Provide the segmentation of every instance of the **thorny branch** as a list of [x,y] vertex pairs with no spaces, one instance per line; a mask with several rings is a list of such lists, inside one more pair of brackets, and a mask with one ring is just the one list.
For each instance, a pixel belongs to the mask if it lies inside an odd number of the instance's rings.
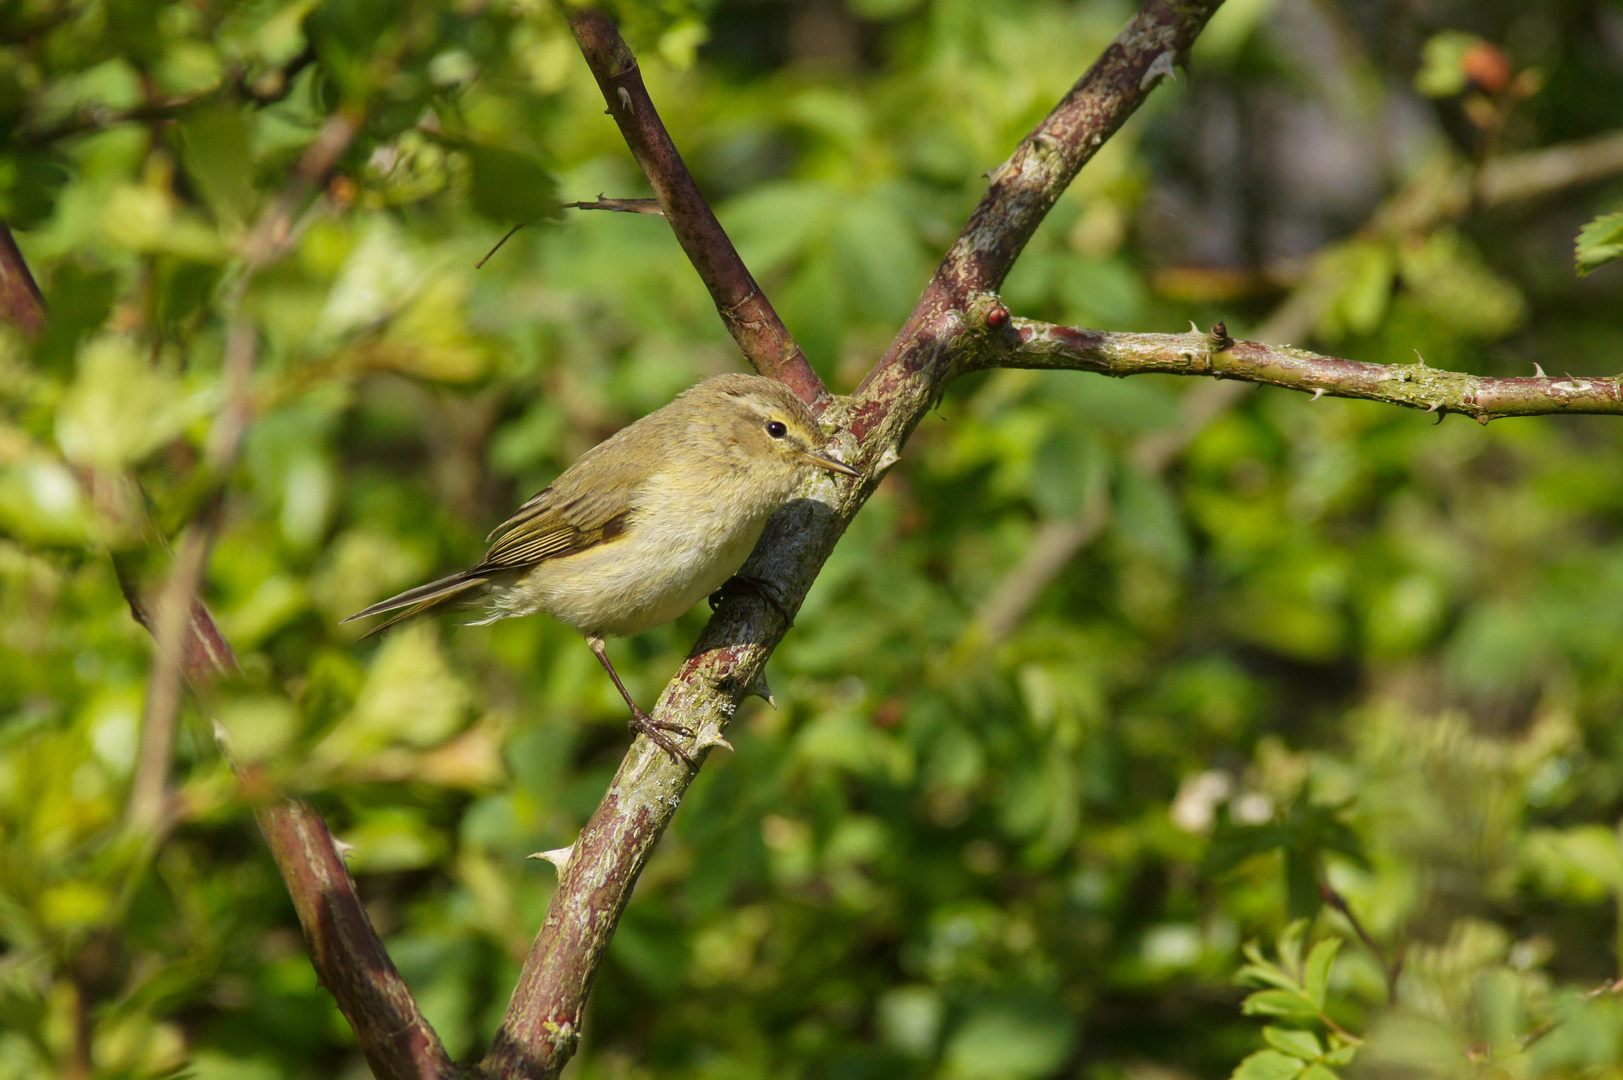
[[1012,321],[1003,351],[989,351],[978,358],[974,366],[1085,370],[1115,376],[1156,373],[1238,379],[1323,395],[1379,401],[1439,414],[1458,413],[1485,423],[1499,417],[1562,414],[1623,414],[1623,376],[1573,378],[1570,374],[1555,378],[1542,372],[1526,377],[1481,377],[1431,368],[1420,359],[1413,365],[1386,365],[1327,357],[1301,349],[1230,339],[1220,322],[1211,333],[1146,334],[1085,330],[1018,319]]
[[[1360,234],[1422,234],[1469,212],[1539,197],[1623,172],[1623,133],[1612,134],[1492,159],[1477,167],[1461,167],[1420,174],[1408,187],[1382,202]],[[1076,517],[1046,522],[1039,527],[1021,560],[990,588],[952,653],[958,659],[1003,638],[1021,622],[1049,584],[1086,547],[1105,531],[1111,509],[1108,502],[1090,501]],[[1221,379],[1204,385],[1183,396],[1178,423],[1143,435],[1125,456],[1144,475],[1160,475],[1208,425],[1260,384]],[[1300,340],[1310,335],[1338,294],[1312,272],[1311,265],[1333,258],[1340,245],[1331,245],[1310,260],[1290,294],[1254,333],[1255,340],[1275,344]]]
[[[718,741],[743,697],[762,688],[765,663],[837,540],[897,456],[903,442],[951,376],[1009,322],[1009,311],[984,291],[996,286],[1076,170],[1143,99],[1174,57],[1183,55],[1218,4],[1149,0],[1101,59],[997,174],[990,191],[941,265],[902,334],[854,397],[830,399],[821,419],[838,433],[845,459],[863,468],[863,479],[849,484],[818,476],[770,525],[743,573],[772,584],[783,611],[744,590],[722,604],[653,712],[657,720],[679,722],[699,733],[690,750],[700,755]],[[636,879],[694,776],[639,738],[567,857],[560,855],[559,887],[483,1067],[492,1076],[555,1077],[575,1049],[591,982]],[[635,60],[600,16],[588,12],[572,22],[614,115],[674,225],[691,209],[674,210],[666,195],[674,156],[649,155],[649,141],[669,144],[638,79],[625,101],[619,92],[636,73]],[[714,250],[698,256],[683,242],[703,277]],[[782,355],[787,333],[772,336],[773,355]]]

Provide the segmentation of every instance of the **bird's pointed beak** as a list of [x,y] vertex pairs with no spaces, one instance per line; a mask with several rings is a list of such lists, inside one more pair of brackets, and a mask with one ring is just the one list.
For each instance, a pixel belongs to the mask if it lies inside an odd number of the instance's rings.
[[803,451],[802,456],[809,462],[827,470],[852,477],[860,477],[858,470],[827,454],[815,451]]

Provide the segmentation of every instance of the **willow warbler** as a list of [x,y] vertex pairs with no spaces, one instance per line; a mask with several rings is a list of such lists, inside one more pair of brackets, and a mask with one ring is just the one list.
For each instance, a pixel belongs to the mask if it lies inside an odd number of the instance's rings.
[[631,726],[675,758],[687,759],[665,733],[692,734],[686,728],[654,721],[628,693],[608,657],[604,638],[641,633],[675,619],[734,575],[752,551],[768,518],[786,502],[810,472],[819,468],[858,477],[855,469],[818,449],[825,440],[811,409],[782,383],[762,376],[728,374],[711,377],[589,450],[486,537],[490,547],[478,565],[376,603],[344,621],[405,609],[376,630],[459,597],[478,595],[485,608],[480,623],[545,611],[579,631],[632,710]]

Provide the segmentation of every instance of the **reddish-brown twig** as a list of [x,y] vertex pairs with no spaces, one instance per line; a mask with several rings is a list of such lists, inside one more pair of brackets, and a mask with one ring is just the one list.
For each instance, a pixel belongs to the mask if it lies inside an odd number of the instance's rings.
[[635,57],[606,15],[583,8],[570,14],[571,29],[600,87],[609,109],[682,247],[708,290],[730,333],[757,372],[780,379],[811,405],[819,405],[828,391],[754,279],[699,190],[658,115],[646,90]]

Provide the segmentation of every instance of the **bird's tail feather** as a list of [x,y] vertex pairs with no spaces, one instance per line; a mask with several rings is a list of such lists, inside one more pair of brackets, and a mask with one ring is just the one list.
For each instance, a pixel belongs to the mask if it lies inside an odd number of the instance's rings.
[[373,605],[341,621],[347,622],[403,608],[408,609],[372,629],[364,636],[369,637],[404,619],[439,605],[471,589],[484,584],[487,579],[481,575],[476,576],[464,571],[406,591]]

